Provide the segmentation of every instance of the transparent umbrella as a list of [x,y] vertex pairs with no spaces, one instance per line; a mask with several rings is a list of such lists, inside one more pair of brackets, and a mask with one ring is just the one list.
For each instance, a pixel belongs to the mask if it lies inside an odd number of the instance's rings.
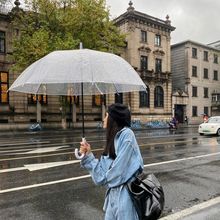
[[83,91],[83,95],[100,94],[117,93],[135,91],[145,90],[146,86],[131,65],[129,64],[122,58],[113,54],[85,49],[80,49],[78,50],[73,50],[55,51],[42,58],[31,65],[22,73],[12,85],[9,90],[27,93],[36,94],[59,95],[82,95],[82,91],[81,82],[84,86]]
[[79,49],[77,50],[70,50],[54,51],[27,67],[14,82],[9,89],[9,91],[13,91],[33,94],[56,95],[62,95],[75,96],[82,95],[82,124],[83,138],[84,136],[84,114],[83,95],[107,94],[116,93],[120,93],[136,91],[146,91],[146,86],[137,73],[128,62],[119,56],[109,53],[86,49]]

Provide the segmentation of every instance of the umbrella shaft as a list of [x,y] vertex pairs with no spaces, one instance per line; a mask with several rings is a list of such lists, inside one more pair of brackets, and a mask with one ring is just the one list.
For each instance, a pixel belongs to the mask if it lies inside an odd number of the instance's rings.
[[81,90],[82,104],[82,136],[84,139],[85,135],[84,120],[84,105],[83,90],[83,83],[81,83]]

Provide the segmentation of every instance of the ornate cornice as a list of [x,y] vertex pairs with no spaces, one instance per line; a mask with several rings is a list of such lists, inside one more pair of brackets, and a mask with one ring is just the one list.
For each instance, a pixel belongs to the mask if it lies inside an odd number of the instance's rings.
[[150,53],[151,51],[150,47],[144,46],[142,46],[138,48],[138,50],[143,52]]
[[114,20],[115,24],[118,26],[126,22],[133,21],[131,22],[143,24],[149,27],[163,31],[168,32],[174,31],[175,29],[175,27],[171,26],[170,20],[165,20],[165,21],[151,16],[147,14],[142,13],[134,10],[130,10],[121,15],[115,19]]
[[145,81],[145,80],[149,82],[153,81],[154,82],[162,82],[160,83],[170,82],[171,78],[171,72],[165,71],[167,72],[162,72],[158,73],[156,72],[152,69],[153,70],[140,70],[138,71],[141,78],[141,79]]
[[165,52],[162,50],[158,49],[157,49],[152,52],[156,55],[163,56],[165,55]]

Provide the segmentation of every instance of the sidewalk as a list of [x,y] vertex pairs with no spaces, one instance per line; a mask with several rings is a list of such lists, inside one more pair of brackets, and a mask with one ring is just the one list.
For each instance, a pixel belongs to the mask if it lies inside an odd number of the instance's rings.
[[219,220],[220,218],[220,197],[216,197],[216,198],[210,200],[199,204],[192,207],[173,214],[172,214],[159,219],[162,220]]

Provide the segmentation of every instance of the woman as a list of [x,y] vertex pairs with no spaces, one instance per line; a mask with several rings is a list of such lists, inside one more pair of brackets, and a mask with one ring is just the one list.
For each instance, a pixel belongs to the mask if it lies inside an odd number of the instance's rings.
[[129,109],[124,105],[116,103],[109,106],[106,116],[104,120],[103,127],[106,128],[106,145],[100,160],[96,159],[91,151],[90,144],[82,142],[80,148],[80,152],[85,154],[85,156],[81,161],[81,165],[89,171],[95,184],[99,185],[103,185],[107,187],[106,197],[103,209],[105,212],[105,220],[138,220],[138,216],[132,202],[126,187],[127,181],[132,181],[135,175],[143,170],[143,161],[134,133],[130,128],[131,116]]

